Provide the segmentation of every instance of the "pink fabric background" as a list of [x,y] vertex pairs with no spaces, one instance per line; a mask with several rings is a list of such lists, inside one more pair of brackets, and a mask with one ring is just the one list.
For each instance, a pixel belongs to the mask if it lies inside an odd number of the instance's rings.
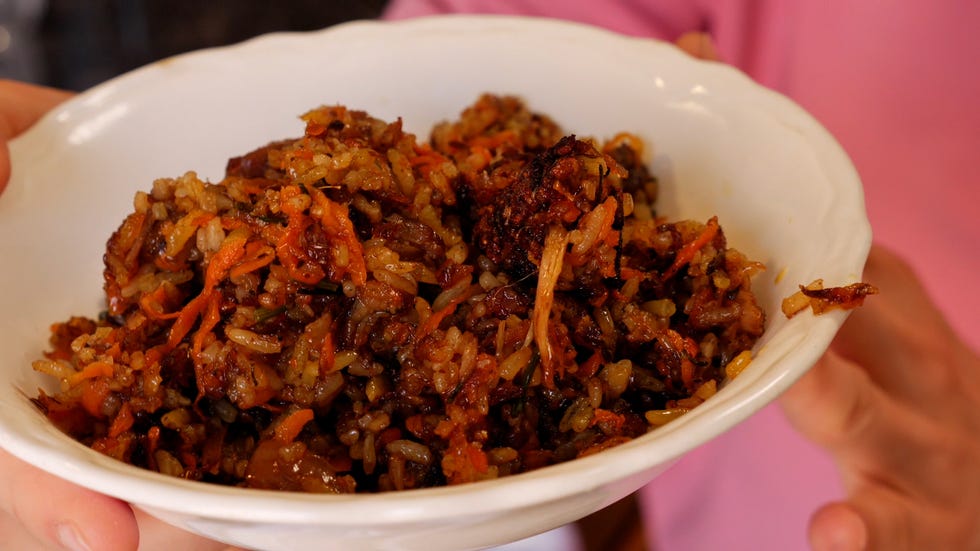
[[[723,60],[738,67],[763,84],[790,96],[823,123],[849,152],[865,185],[867,206],[877,242],[897,250],[913,264],[952,323],[974,348],[980,351],[980,295],[975,288],[980,265],[980,69],[980,2],[969,0],[904,1],[838,0],[804,1],[762,0],[625,0],[614,2],[591,0],[395,0],[386,16],[392,19],[443,12],[513,13],[556,17],[598,25],[627,34],[673,40],[686,31],[700,30],[712,33]],[[810,512],[843,492],[830,459],[792,431],[776,406],[771,406],[736,428],[689,455],[641,492],[650,548],[672,550],[806,550],[805,531]]]

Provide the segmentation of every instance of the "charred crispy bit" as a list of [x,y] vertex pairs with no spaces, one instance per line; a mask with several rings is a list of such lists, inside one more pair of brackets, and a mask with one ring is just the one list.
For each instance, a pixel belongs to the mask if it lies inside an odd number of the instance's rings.
[[603,175],[614,165],[621,170],[612,159],[597,151],[591,143],[568,136],[528,163],[510,186],[499,193],[489,203],[476,206],[477,222],[473,232],[475,241],[491,260],[519,278],[534,273],[540,261],[544,240],[551,226],[558,224],[570,230],[581,217],[607,198],[613,191]]
[[793,317],[808,306],[818,315],[834,309],[841,309],[848,310],[861,306],[867,296],[877,294],[878,290],[875,286],[862,282],[855,283],[844,286],[824,288],[822,279],[818,279],[806,286],[800,284],[799,291],[782,301],[782,312],[788,317]]
[[878,293],[878,289],[871,284],[859,282],[845,286],[811,290],[801,285],[801,292],[809,298],[811,307],[817,315],[836,308],[843,309],[852,309],[862,305],[865,297]]

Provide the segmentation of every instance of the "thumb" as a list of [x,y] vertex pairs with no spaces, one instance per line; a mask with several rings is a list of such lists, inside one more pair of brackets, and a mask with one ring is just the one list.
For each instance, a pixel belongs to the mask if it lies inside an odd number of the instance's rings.
[[828,450],[837,462],[849,495],[846,502],[829,504],[818,511],[811,520],[809,535],[811,543],[816,550],[845,549],[905,550],[921,548],[923,534],[913,533],[911,528],[918,523],[937,525],[949,522],[909,496],[907,489],[909,481],[922,477],[921,463],[911,458],[928,457],[929,450],[937,448],[937,431],[901,407],[882,391],[861,368],[831,351],[824,355],[818,363],[781,397],[781,404],[790,422],[805,436]]
[[10,160],[7,142],[24,132],[49,110],[71,97],[71,93],[66,91],[8,80],[0,79],[0,193],[5,188],[10,176]]
[[39,541],[46,542],[55,548],[83,551],[111,551],[136,550],[139,537],[136,522],[131,508],[123,502],[74,485],[23,462],[0,449],[0,509],[12,516]]
[[846,503],[840,502],[827,504],[814,513],[811,519],[809,529],[809,542],[813,551],[855,551],[867,549],[868,540],[867,527],[859,513]]

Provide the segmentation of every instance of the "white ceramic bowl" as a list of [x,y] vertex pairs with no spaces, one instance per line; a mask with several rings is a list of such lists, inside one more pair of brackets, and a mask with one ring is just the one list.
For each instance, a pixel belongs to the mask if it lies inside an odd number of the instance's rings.
[[[779,311],[780,300],[817,276],[836,286],[859,280],[870,242],[860,183],[849,160],[829,134],[797,106],[723,64],[696,61],[667,44],[624,37],[579,25],[543,20],[493,17],[442,17],[395,23],[358,22],[314,33],[270,35],[235,46],[179,56],[138,70],[94,88],[57,109],[11,145],[14,174],[8,190],[0,198],[0,233],[5,289],[0,298],[0,444],[14,454],[61,477],[130,502],[171,523],[232,544],[266,550],[323,549],[475,548],[516,540],[580,518],[623,497],[651,480],[682,454],[725,431],[771,401],[815,362],[846,317],[842,311],[815,317],[806,312],[788,321]],[[576,134],[607,137],[622,129],[636,132],[653,144],[650,162],[664,184],[659,211],[677,219],[719,217],[731,244],[769,267],[754,283],[770,321],[748,370],[691,413],[635,441],[587,458],[491,482],[379,495],[321,496],[239,489],[178,480],[116,462],[69,439],[50,424],[26,399],[49,382],[33,372],[29,364],[46,349],[49,324],[75,314],[94,316],[101,308],[101,262],[105,241],[131,207],[133,192],[148,188],[154,178],[194,170],[211,179],[220,179],[226,159],[274,139],[302,133],[298,115],[317,105],[342,103],[388,120],[401,116],[409,129],[425,136],[432,123],[454,117],[483,91],[517,94]]]

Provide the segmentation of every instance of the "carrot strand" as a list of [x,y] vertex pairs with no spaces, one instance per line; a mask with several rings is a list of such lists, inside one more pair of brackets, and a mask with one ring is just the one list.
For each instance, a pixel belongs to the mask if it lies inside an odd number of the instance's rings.
[[69,383],[73,387],[82,381],[99,377],[111,377],[114,372],[114,368],[112,364],[102,361],[95,361],[87,365],[80,371],[70,376]]
[[311,186],[308,190],[321,211],[320,218],[321,223],[328,236],[337,242],[333,246],[335,257],[340,244],[346,246],[348,259],[345,269],[340,272],[349,274],[353,283],[359,287],[367,281],[367,270],[363,247],[358,238],[353,223],[349,217],[348,208],[329,199],[323,192]]
[[457,306],[472,296],[475,289],[479,289],[479,286],[471,287],[457,296],[450,300],[448,304],[439,310],[433,313],[420,325],[416,331],[415,338],[418,341],[439,327],[442,321],[454,312]]
[[278,424],[274,430],[274,435],[276,439],[284,443],[290,443],[294,441],[307,423],[314,419],[314,413],[312,409],[306,408],[297,410],[289,414]]
[[663,277],[664,280],[671,278],[682,268],[693,260],[695,254],[714,238],[719,230],[719,226],[717,216],[713,216],[707,223],[701,234],[694,240],[684,245],[678,252],[671,266],[664,272]]

